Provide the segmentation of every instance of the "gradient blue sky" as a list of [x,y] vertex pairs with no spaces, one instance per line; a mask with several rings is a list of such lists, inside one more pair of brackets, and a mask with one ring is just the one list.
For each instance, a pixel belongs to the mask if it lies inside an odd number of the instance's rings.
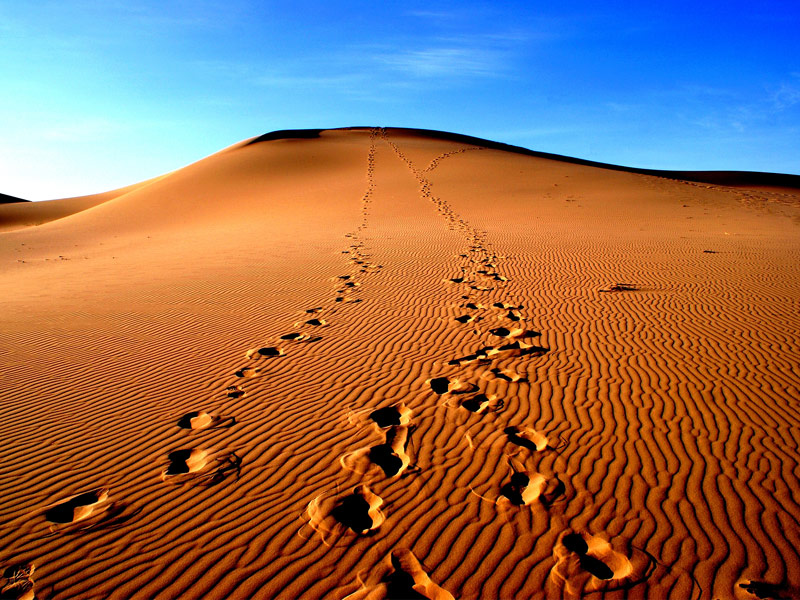
[[432,128],[479,136],[539,150],[629,166],[671,169],[729,169],[800,173],[800,1],[677,2],[553,1],[501,2],[280,2],[237,0],[0,0],[0,192],[34,200],[99,192],[133,183],[186,165],[235,142],[276,129],[375,125]]

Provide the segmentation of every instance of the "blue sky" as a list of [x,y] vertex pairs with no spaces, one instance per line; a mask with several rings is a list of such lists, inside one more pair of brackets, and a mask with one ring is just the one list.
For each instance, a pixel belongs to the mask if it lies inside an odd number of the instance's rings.
[[245,0],[0,0],[0,192],[35,200],[105,191],[152,177],[190,163],[238,141],[276,129],[374,125],[420,127],[469,134],[539,150],[629,166],[671,169],[729,169],[800,173],[800,4],[795,0],[680,2],[563,1],[491,2],[277,2]]

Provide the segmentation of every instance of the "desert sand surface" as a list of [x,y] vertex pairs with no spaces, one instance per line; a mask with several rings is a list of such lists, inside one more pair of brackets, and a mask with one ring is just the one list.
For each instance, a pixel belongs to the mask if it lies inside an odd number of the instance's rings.
[[53,599],[252,598],[794,598],[800,594],[800,191],[788,180],[687,181],[520,152],[475,140],[416,130],[365,127],[257,137],[162,177],[103,196],[0,206],[0,586],[5,597]]

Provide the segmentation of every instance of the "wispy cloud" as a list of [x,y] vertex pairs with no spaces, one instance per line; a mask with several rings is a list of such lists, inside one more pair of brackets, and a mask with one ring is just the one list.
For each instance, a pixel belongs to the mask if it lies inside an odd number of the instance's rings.
[[416,50],[399,50],[395,52],[382,54],[375,58],[378,62],[392,69],[404,72],[415,77],[423,78],[447,76],[494,76],[504,70],[499,54],[495,51],[464,47],[452,47],[427,48]]
[[777,110],[784,110],[800,103],[800,74],[793,73],[794,81],[790,82],[782,82],[777,89],[772,95],[772,100],[774,105]]

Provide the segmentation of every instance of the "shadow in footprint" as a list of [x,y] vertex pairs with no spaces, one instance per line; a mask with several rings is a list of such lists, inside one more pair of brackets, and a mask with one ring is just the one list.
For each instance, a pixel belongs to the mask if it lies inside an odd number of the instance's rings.
[[566,549],[577,554],[579,558],[581,567],[586,571],[595,577],[602,580],[611,580],[614,576],[614,571],[599,559],[588,555],[589,547],[585,539],[580,534],[572,533],[564,536],[562,543]]
[[408,446],[410,442],[412,433],[415,428],[413,425],[409,427],[405,426],[391,426],[386,432],[386,439],[384,444],[371,447],[369,451],[369,457],[371,461],[379,466],[384,472],[387,477],[393,477],[402,473],[410,465],[410,459],[407,453]]
[[390,445],[386,444],[370,447],[369,456],[370,460],[381,468],[387,477],[392,477],[398,474],[403,467],[403,462],[401,458],[395,454]]
[[240,398],[246,395],[246,393],[241,386],[229,386],[226,390],[227,396],[230,398]]
[[440,395],[448,393],[450,384],[450,380],[444,376],[440,378],[435,378],[430,381],[430,386],[433,392]]
[[382,500],[370,492],[365,485],[358,485],[352,494],[343,498],[339,504],[335,506],[331,513],[336,520],[356,533],[368,535],[382,523],[382,516],[376,508],[382,504]]
[[433,392],[439,395],[450,393],[456,395],[473,393],[480,390],[478,385],[470,383],[461,383],[456,380],[452,380],[447,377],[442,377],[429,380],[429,384]]
[[739,583],[739,587],[761,600],[789,600],[800,597],[800,589],[791,590],[781,585],[766,582],[752,581]]
[[499,400],[494,406],[490,406],[491,400],[489,397],[484,394],[477,394],[477,395],[464,400],[461,404],[462,407],[469,411],[477,414],[483,412],[488,409],[494,412],[500,412],[504,407],[504,400]]
[[567,442],[562,438],[558,438],[558,443],[554,445],[551,441],[545,434],[532,429],[521,429],[512,425],[504,429],[504,433],[508,436],[508,441],[516,445],[529,450],[537,452],[541,452],[545,450],[557,450],[564,446]]
[[493,368],[490,372],[497,378],[510,383],[519,383],[528,382],[528,378],[524,376],[518,374],[512,371],[505,370],[498,368]]
[[190,473],[200,470],[205,464],[206,451],[196,449],[183,449],[171,452],[167,457],[169,463],[164,473],[167,476],[171,476]]
[[181,417],[177,424],[180,428],[193,430],[206,429],[216,429],[229,428],[237,424],[235,417],[214,417],[203,411],[193,411]]
[[598,291],[603,292],[624,292],[635,291],[640,290],[638,286],[634,284],[624,283],[615,283],[607,289],[602,289]]
[[530,479],[526,473],[516,472],[512,474],[509,483],[503,485],[500,491],[501,495],[505,497],[515,506],[524,506],[526,503],[523,497],[523,491],[530,484]]
[[45,512],[45,516],[48,521],[55,523],[70,523],[78,521],[88,517],[92,513],[95,506],[106,501],[109,494],[108,488],[98,488],[98,489],[78,495],[49,509]]
[[368,417],[373,421],[381,428],[403,425],[407,423],[410,410],[406,408],[404,404],[401,403],[397,405],[389,406],[373,411]]

